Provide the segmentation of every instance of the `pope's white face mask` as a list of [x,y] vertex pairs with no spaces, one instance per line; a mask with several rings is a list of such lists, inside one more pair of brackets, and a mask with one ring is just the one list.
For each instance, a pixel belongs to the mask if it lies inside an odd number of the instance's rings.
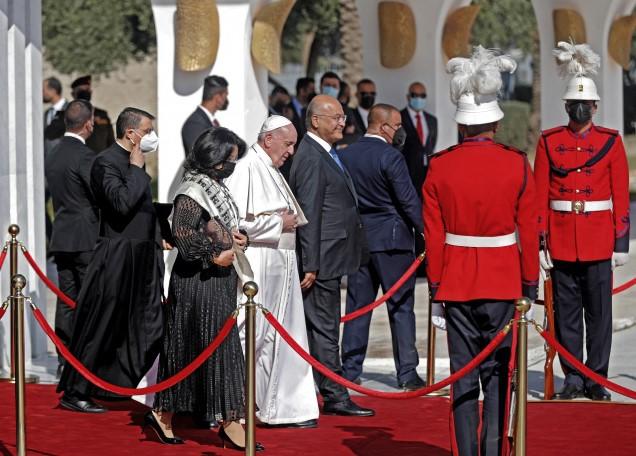
[[154,130],[147,134],[142,137],[135,132],[141,138],[140,145],[140,150],[144,153],[154,152],[158,148],[159,138]]

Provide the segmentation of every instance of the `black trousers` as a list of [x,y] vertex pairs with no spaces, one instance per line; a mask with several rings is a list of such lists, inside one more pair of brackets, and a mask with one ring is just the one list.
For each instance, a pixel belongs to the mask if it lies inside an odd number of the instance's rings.
[[[309,290],[304,294],[304,306],[310,354],[332,371],[339,375],[343,375],[340,359],[339,341],[340,319],[340,287],[341,277],[325,280],[317,279]],[[331,380],[314,370],[314,379],[325,402],[340,402],[350,398],[347,389]]]
[[[555,326],[557,338],[562,345],[580,361],[583,362],[584,324],[585,321],[585,342],[587,354],[585,365],[598,374],[607,378],[612,338],[612,279],[611,260],[590,262],[574,262],[554,261],[554,267],[551,272],[555,313]],[[561,359],[561,365],[566,377],[564,382],[581,388],[593,386],[594,382],[585,378],[566,361]]]
[[[348,276],[346,314],[350,313],[374,301],[381,286],[384,293],[398,280],[415,259],[413,251],[388,251],[384,252],[371,252],[369,263],[361,267],[359,271]],[[416,368],[419,362],[415,341],[414,291],[416,277],[412,276],[386,303],[390,326],[394,359],[396,367],[398,384],[413,380],[417,377]],[[372,313],[367,313],[344,324],[342,344],[342,361],[345,378],[353,381],[360,376],[367,350]]]
[[[77,300],[87,267],[92,257],[92,251],[88,252],[55,253],[54,257],[58,273],[58,281],[59,289],[75,302]],[[74,316],[74,310],[58,298],[56,306],[55,321],[55,333],[67,347],[70,343],[73,332]],[[64,359],[58,354],[58,361],[60,365],[64,365]]]
[[[504,341],[481,365],[459,380],[452,386],[452,403],[455,438],[460,456],[499,456],[505,427],[504,423],[507,388],[507,371],[510,355],[511,337],[507,337]],[[456,372],[471,361],[498,334],[514,315],[514,306],[512,301],[493,301],[479,300],[477,301],[446,303],[446,319],[451,372]],[[478,435],[480,381],[484,396],[481,423],[481,436]],[[481,451],[477,448],[480,442]]]

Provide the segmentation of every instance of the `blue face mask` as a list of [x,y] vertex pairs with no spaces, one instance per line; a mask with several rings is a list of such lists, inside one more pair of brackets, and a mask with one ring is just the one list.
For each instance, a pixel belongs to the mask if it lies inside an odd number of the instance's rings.
[[322,89],[322,94],[333,97],[333,98],[337,98],[339,93],[339,89],[336,88],[331,86],[324,86]]
[[413,97],[409,99],[409,104],[412,109],[416,111],[421,111],[425,109],[426,103],[426,98],[417,97]]

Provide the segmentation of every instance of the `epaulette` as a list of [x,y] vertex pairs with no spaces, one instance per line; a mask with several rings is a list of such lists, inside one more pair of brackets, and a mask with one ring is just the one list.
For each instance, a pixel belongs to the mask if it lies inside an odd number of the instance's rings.
[[430,158],[431,160],[437,158],[446,154],[454,150],[459,146],[462,144],[457,144],[452,146],[451,146],[448,148],[441,151],[437,152],[430,156]]
[[519,154],[525,156],[527,155],[527,153],[519,149],[515,148],[515,147],[500,143],[497,143],[495,144],[505,149]]
[[563,131],[566,127],[564,126],[559,126],[546,130],[542,131],[541,135],[545,137],[547,137],[553,134]]
[[618,130],[611,129],[594,125],[595,129],[599,131],[600,133],[604,133],[613,136],[618,136],[619,134]]

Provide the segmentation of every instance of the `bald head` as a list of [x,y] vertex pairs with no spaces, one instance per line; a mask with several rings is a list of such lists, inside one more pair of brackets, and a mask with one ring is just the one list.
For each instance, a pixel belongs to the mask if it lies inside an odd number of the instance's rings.
[[323,95],[316,95],[308,105],[306,117],[306,124],[307,130],[315,134],[330,144],[334,144],[343,138],[342,132],[345,125],[346,118],[344,114],[343,109],[339,101],[331,96]]
[[391,121],[392,113],[396,113],[399,117],[400,114],[397,108],[387,104],[380,103],[373,106],[369,112],[368,119],[368,125],[369,129],[377,129],[383,124]]

